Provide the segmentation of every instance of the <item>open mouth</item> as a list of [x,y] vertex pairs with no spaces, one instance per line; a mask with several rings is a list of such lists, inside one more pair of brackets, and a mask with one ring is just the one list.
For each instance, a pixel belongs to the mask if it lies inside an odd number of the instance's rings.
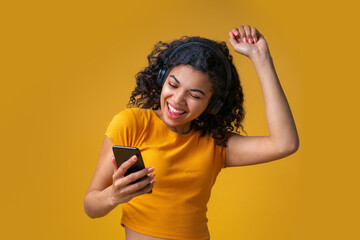
[[185,111],[178,109],[171,105],[172,104],[167,103],[167,111],[169,116],[173,118],[177,118],[181,116],[186,113]]

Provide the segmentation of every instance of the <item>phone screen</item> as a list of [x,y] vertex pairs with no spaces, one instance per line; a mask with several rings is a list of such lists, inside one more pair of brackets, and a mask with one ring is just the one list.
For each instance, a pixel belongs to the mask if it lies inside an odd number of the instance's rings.
[[[137,148],[131,147],[117,146],[113,146],[113,150],[116,161],[117,166],[120,167],[121,165],[122,164],[133,156],[136,155],[138,159],[136,163],[135,163],[126,171],[125,176],[126,176],[134,172],[136,172],[145,168],[145,167],[141,154],[140,150]],[[131,183],[132,184],[140,181],[146,178],[148,176],[145,176],[139,179],[138,179]]]

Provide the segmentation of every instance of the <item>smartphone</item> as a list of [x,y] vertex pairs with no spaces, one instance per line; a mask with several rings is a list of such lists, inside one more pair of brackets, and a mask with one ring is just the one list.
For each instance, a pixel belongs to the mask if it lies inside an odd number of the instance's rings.
[[[126,171],[125,176],[126,176],[130,174],[141,170],[145,168],[145,167],[141,154],[140,150],[137,148],[133,147],[115,146],[117,145],[113,146],[113,151],[115,158],[117,166],[119,167],[126,161],[136,154],[137,158],[137,161]],[[132,184],[136,183],[145,179],[148,176],[144,176],[130,183]],[[147,193],[151,193],[153,191],[151,191]]]

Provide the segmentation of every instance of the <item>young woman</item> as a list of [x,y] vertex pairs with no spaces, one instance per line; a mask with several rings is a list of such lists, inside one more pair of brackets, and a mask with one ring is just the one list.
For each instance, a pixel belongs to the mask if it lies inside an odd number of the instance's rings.
[[[244,116],[242,90],[237,72],[225,43],[221,43],[198,37],[184,37],[169,43],[159,42],[148,58],[150,65],[137,75],[137,86],[132,94],[129,105],[141,108],[130,108],[116,115],[111,122],[106,132],[95,172],[85,197],[84,204],[85,212],[92,218],[102,217],[121,204],[123,209],[122,225],[125,227],[126,239],[210,239],[207,226],[206,207],[212,187],[221,168],[259,164],[286,157],[298,149],[299,139],[291,111],[275,71],[271,56],[265,39],[256,29],[249,26],[241,26],[231,30],[229,42],[235,51],[249,58],[255,67],[263,92],[269,136],[243,136],[238,133]],[[147,169],[124,176],[128,168],[137,161],[136,156],[132,157],[118,168],[115,162],[112,150],[113,144],[140,148]],[[148,176],[143,180],[134,184],[129,183],[144,176]]]

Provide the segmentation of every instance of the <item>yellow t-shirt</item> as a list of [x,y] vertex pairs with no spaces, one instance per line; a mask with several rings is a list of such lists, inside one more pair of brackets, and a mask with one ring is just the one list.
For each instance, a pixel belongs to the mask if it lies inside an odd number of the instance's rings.
[[209,239],[209,232],[207,226],[207,205],[213,185],[219,172],[224,165],[225,157],[225,149],[215,144],[214,139],[208,134],[202,137],[200,131],[192,130],[188,133],[181,135],[170,130],[160,118],[150,109],[131,108],[125,110],[114,116],[105,133],[112,141],[116,145],[136,147],[140,149],[146,167],[154,166],[156,183],[151,194],[145,194],[134,198],[130,201],[122,205],[123,211],[122,224],[137,232],[152,236],[175,239]]

